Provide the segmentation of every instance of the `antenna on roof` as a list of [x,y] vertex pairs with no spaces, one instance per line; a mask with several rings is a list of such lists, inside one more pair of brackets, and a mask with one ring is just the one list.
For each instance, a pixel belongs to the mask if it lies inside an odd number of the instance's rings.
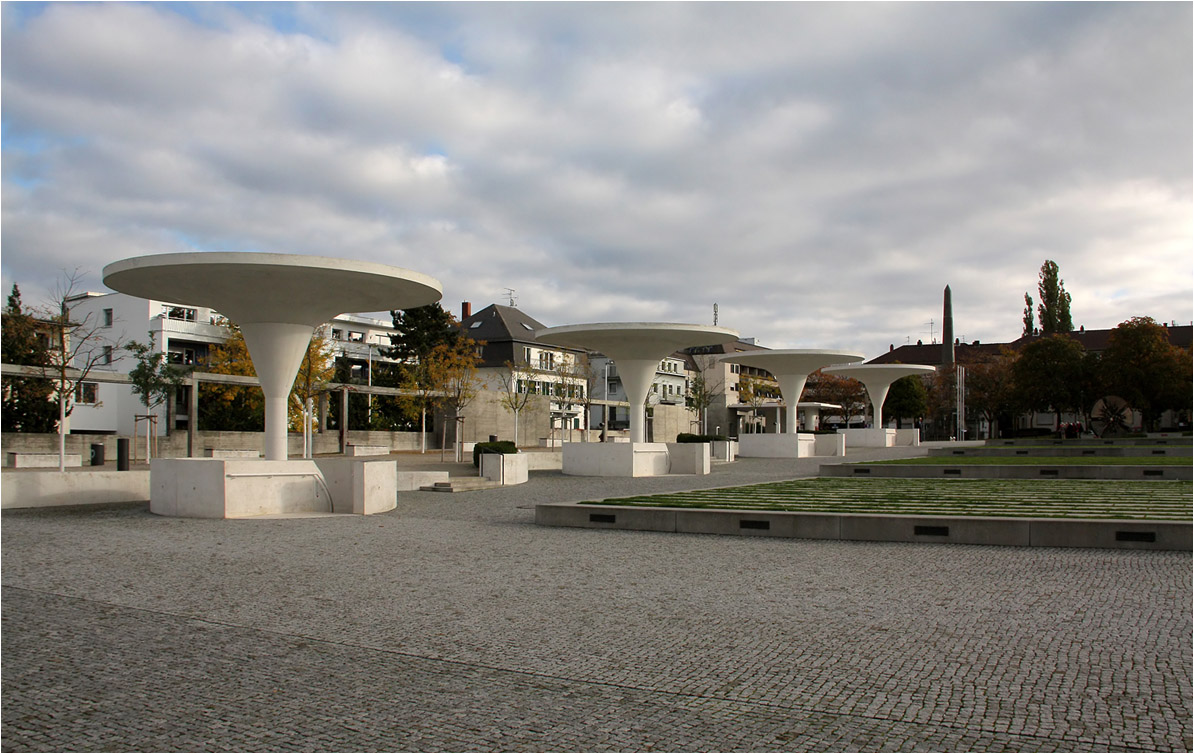
[[508,305],[512,307],[517,307],[517,298],[515,294],[515,289],[507,288],[503,290],[505,290],[508,298]]
[[718,304],[714,302],[713,307],[713,325],[717,327],[718,321]]
[[936,344],[935,335],[935,331],[934,326],[936,323],[931,318],[930,321],[924,324],[929,325],[930,329],[930,341],[932,344]]

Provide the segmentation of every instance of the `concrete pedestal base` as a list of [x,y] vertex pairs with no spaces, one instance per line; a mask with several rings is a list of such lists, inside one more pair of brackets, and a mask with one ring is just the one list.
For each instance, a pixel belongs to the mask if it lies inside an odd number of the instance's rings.
[[526,483],[529,478],[528,474],[529,466],[527,454],[505,454],[487,453],[480,456],[480,476],[492,481],[498,482],[504,486]]
[[670,465],[668,447],[665,443],[616,443],[565,443],[563,450],[563,473],[567,475],[609,477],[640,477],[665,475],[669,473]]
[[397,506],[397,465],[392,461],[370,461],[342,458],[278,461],[211,458],[207,459],[156,459],[151,464],[150,487],[150,511],[158,515],[203,518],[239,518],[268,515],[304,513],[347,513],[366,514],[387,511]]
[[813,456],[815,448],[815,436],[811,434],[748,434],[740,435],[738,440],[739,446],[738,455],[742,457],[783,458],[800,458]]
[[851,448],[865,447],[870,448],[882,448],[895,446],[897,430],[880,428],[876,429],[839,429],[839,433],[845,435],[847,446]]

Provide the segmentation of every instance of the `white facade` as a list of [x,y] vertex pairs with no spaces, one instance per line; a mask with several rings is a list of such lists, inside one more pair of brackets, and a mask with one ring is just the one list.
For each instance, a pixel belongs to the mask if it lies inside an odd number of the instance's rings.
[[[652,406],[660,404],[669,405],[685,405],[690,384],[690,380],[685,361],[681,358],[669,356],[659,362],[648,395],[648,403]],[[627,401],[627,395],[615,362],[601,354],[592,357],[593,370],[598,377],[594,398],[602,400]],[[629,425],[629,409],[624,407],[609,407],[610,428],[623,428]],[[601,411],[595,411],[591,421],[591,428],[598,428],[603,419]],[[602,390],[603,381],[606,389]]]
[[[150,300],[119,293],[84,293],[69,302],[72,320],[98,326],[96,348],[109,348],[92,372],[127,373],[136,365],[130,354],[115,344],[152,339],[156,350],[166,350],[172,364],[202,371],[211,347],[226,342],[229,330],[218,323],[222,316],[212,308],[186,306],[158,300]],[[135,416],[146,414],[146,408],[128,385],[87,380],[76,391],[76,401],[68,425],[69,430],[134,435]],[[334,358],[344,357],[360,363],[358,377],[369,384],[372,363],[395,361],[380,355],[380,349],[390,347],[390,335],[395,332],[392,321],[344,313],[322,327],[324,335],[332,344]],[[166,435],[170,429],[186,429],[189,421],[189,386],[182,386],[170,408],[164,403],[151,411],[157,418],[158,435]],[[143,436],[146,427],[143,423],[135,428]]]

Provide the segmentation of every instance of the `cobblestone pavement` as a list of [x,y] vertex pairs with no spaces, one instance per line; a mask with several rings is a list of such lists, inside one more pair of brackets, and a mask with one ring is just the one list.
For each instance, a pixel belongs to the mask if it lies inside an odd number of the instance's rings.
[[539,472],[521,487],[460,494],[408,493],[394,512],[371,517],[211,521],[160,518],[138,505],[11,511],[3,513],[2,747],[4,751],[84,750],[431,751],[835,751],[1189,751],[1191,747],[1191,555],[1187,553],[810,541],[536,527],[533,504],[787,478],[808,472],[806,465],[752,459],[721,467],[704,479],[592,480]]

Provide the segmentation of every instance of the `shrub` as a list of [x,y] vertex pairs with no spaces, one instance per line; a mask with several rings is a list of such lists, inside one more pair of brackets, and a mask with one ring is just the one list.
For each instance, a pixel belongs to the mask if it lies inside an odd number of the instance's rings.
[[480,460],[480,455],[484,453],[507,454],[515,454],[519,452],[514,442],[510,441],[499,441],[493,442],[476,443],[473,450],[473,464],[475,468],[479,468]]
[[715,441],[724,441],[728,439],[725,435],[716,434],[710,435],[704,435],[688,433],[681,433],[677,435],[676,443],[705,443]]

